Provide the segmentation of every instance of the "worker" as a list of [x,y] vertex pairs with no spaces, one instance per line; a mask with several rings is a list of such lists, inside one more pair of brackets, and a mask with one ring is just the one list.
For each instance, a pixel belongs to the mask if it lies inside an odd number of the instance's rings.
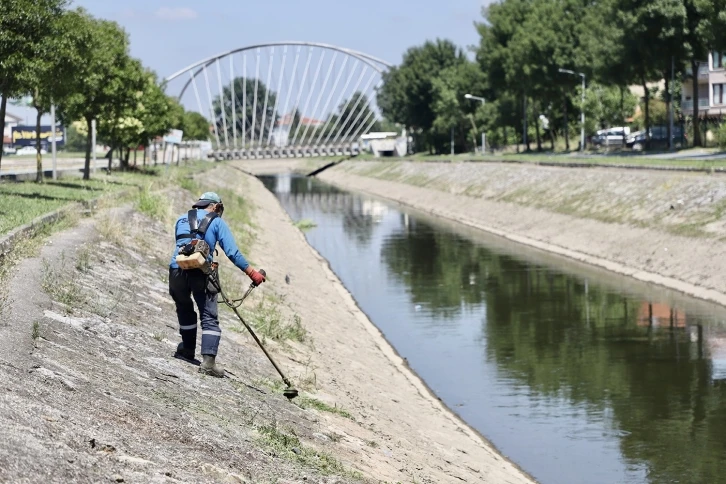
[[[199,367],[199,372],[216,377],[225,377],[224,369],[215,362],[221,335],[218,317],[217,291],[210,282],[210,266],[217,243],[232,262],[249,277],[256,286],[265,282],[265,277],[251,266],[239,251],[229,227],[222,219],[224,208],[221,198],[215,192],[205,192],[193,206],[189,212],[180,216],[175,225],[176,244],[169,268],[169,294],[175,302],[181,340],[174,356],[181,359],[196,362],[195,357],[197,330],[197,315],[194,310],[193,297],[199,312],[202,330],[201,347],[202,362]],[[176,261],[181,250],[192,247],[192,241],[200,246],[204,246],[202,239],[207,245],[208,254],[203,268],[182,269]]]

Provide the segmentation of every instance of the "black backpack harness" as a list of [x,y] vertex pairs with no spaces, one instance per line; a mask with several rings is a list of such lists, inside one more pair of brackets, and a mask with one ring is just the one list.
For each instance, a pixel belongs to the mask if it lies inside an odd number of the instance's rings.
[[197,209],[193,209],[188,212],[188,220],[190,228],[190,233],[176,235],[177,242],[186,239],[196,239],[197,237],[203,239],[208,228],[213,220],[219,216],[216,212],[211,212],[206,215],[200,224],[197,217]]

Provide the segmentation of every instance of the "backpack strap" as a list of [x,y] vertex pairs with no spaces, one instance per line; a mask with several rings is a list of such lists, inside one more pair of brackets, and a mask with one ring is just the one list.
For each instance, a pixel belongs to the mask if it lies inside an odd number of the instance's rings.
[[218,213],[212,212],[207,214],[200,224],[197,217],[197,213],[196,209],[193,209],[188,212],[188,218],[190,229],[190,233],[176,235],[176,240],[191,239],[197,238],[196,235],[203,239],[209,226],[214,219],[218,217]]
[[218,214],[214,212],[209,212],[202,221],[198,228],[196,229],[196,233],[200,235],[202,239],[203,238],[209,226],[214,219],[218,217]]

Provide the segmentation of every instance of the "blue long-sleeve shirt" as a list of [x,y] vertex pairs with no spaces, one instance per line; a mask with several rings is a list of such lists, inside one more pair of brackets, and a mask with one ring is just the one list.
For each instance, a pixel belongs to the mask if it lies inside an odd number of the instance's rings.
[[[213,258],[213,253],[218,242],[220,246],[228,258],[239,268],[244,271],[249,265],[249,264],[236,245],[234,238],[227,224],[223,221],[221,217],[216,217],[210,224],[205,234],[204,239],[209,246],[211,250],[208,260],[211,262]],[[175,237],[182,234],[190,234],[191,230],[187,213],[178,218],[175,227]],[[190,242],[191,238],[176,240],[176,246],[170,262],[170,267],[175,269],[179,267],[175,260],[181,247]],[[208,213],[207,210],[197,209],[197,216],[198,224],[201,224]]]

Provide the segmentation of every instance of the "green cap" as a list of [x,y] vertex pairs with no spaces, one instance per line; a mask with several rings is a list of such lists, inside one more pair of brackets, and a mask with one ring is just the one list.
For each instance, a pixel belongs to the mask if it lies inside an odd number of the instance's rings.
[[213,192],[205,192],[193,206],[193,208],[203,208],[207,207],[211,203],[221,203],[221,199],[217,193]]

